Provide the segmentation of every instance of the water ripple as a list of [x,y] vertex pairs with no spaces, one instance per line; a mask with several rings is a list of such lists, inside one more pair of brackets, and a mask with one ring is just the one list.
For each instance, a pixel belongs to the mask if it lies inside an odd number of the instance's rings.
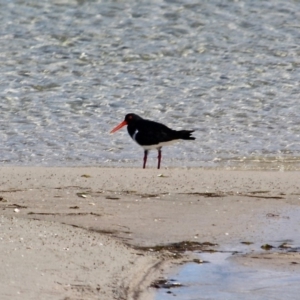
[[232,167],[280,169],[298,169],[300,159],[299,108],[298,101],[300,76],[297,71],[300,64],[299,27],[295,21],[300,17],[296,1],[228,1],[153,1],[145,3],[138,1],[45,1],[21,1],[2,3],[0,13],[3,25],[0,29],[2,49],[0,54],[1,70],[0,78],[1,116],[0,128],[2,163],[28,165],[140,165],[142,152],[128,137],[125,131],[112,136],[107,133],[130,111],[151,119],[162,121],[171,127],[196,129],[197,142],[180,144],[164,149],[164,162],[170,166]]

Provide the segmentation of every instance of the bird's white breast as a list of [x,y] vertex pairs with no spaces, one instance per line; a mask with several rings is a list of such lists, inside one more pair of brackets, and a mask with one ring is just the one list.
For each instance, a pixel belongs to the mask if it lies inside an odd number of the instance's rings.
[[172,141],[157,143],[159,144],[149,145],[139,145],[145,150],[149,150],[161,148],[161,147],[171,145],[179,141],[177,140],[172,140]]
[[[159,144],[149,145],[142,145],[138,144],[145,150],[149,150],[161,148],[161,147],[171,145],[179,141],[180,140],[172,140],[172,141],[157,143]],[[138,143],[136,140],[136,135],[138,134],[138,130],[137,130],[133,133],[132,138],[133,140]]]
[[153,145],[150,145],[142,146],[144,150],[148,150],[157,149],[161,147],[171,145],[179,141],[177,140],[171,140],[173,141],[163,142]]
[[132,136],[132,138],[135,142],[136,140],[136,136],[138,132],[138,130],[136,130]]

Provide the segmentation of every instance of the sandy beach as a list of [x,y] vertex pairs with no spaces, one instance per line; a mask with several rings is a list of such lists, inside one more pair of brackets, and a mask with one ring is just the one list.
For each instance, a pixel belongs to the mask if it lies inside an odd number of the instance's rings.
[[155,251],[155,246],[186,241],[215,244],[214,249],[236,249],[240,244],[249,242],[249,253],[235,258],[238,263],[279,270],[300,271],[299,253],[258,253],[254,251],[261,245],[270,244],[276,247],[287,241],[292,245],[299,245],[300,204],[299,172],[268,172],[191,169],[172,169],[98,168],[94,167],[82,168],[6,167],[1,167],[0,206],[1,212],[0,255],[1,267],[0,299],[153,299],[155,290],[149,286],[156,279],[164,275],[177,260],[169,250]]

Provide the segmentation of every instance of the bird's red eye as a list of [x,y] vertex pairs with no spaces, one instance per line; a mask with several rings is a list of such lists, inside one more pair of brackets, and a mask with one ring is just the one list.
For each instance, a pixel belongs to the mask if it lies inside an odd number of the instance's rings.
[[129,117],[128,115],[128,119],[132,119],[132,118],[131,114]]

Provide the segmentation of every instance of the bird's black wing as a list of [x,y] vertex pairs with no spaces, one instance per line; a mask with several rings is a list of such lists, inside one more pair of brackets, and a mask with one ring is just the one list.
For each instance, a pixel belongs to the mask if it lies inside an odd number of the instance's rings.
[[176,131],[171,129],[164,125],[163,124],[148,120],[142,120],[141,122],[137,122],[136,124],[136,128],[138,131],[135,138],[137,142],[141,145],[154,145],[158,144],[162,142],[167,142],[178,138],[176,134],[178,132]]

